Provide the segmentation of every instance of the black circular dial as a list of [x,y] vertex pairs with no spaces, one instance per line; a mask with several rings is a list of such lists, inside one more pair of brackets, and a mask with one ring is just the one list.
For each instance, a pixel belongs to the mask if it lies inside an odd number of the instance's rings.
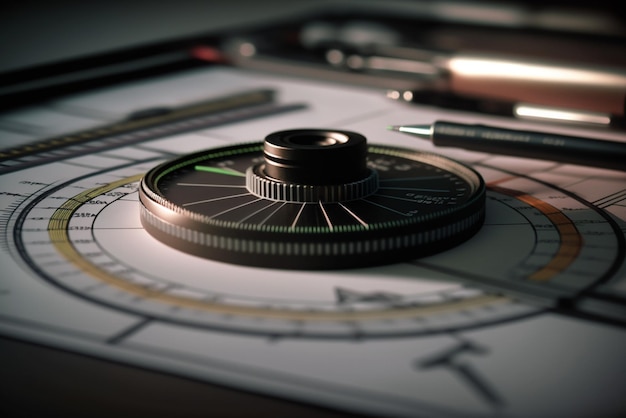
[[280,268],[325,269],[357,267],[389,263],[422,256],[454,246],[473,235],[483,224],[485,203],[485,184],[479,174],[465,165],[438,155],[394,147],[366,145],[364,136],[351,132],[305,129],[279,132],[269,135],[263,143],[244,144],[193,153],[162,164],[149,171],[141,181],[140,193],[142,225],[151,235],[174,248],[211,259],[246,265]]

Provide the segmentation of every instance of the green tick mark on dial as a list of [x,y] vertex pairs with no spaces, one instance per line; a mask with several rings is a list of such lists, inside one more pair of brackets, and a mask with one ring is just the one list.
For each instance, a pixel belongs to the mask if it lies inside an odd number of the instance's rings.
[[228,168],[216,167],[196,165],[194,168],[196,171],[200,171],[221,174],[228,175],[232,176],[245,177],[245,174],[239,171],[232,169]]

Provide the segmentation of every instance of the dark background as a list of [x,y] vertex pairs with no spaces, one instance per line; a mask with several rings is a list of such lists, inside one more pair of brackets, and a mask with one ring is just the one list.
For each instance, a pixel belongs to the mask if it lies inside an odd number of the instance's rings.
[[[158,0],[117,0],[95,1],[65,0],[50,1],[12,0],[3,2],[0,6],[0,73],[35,65],[84,56],[108,51],[237,27],[244,27],[287,17],[311,10],[341,7],[350,10],[359,10],[378,6],[391,7],[398,4],[418,8],[444,3],[437,0]],[[506,1],[484,0],[480,1],[454,0],[458,5],[478,3],[498,9],[512,6],[527,11],[546,11],[558,16],[561,11],[574,11],[583,18],[584,24],[591,25],[597,22],[596,15],[600,13],[612,20],[611,26],[625,16],[619,2],[612,0],[577,1],[555,0],[510,0]],[[606,28],[611,25],[599,23],[600,27]]]

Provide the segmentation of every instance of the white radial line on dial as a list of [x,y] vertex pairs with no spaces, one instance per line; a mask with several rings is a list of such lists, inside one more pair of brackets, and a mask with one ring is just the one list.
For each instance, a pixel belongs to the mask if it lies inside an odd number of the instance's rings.
[[241,193],[243,194],[239,194],[222,197],[202,200],[190,202],[181,205],[184,207],[199,204],[206,203],[233,198],[245,196],[249,196],[251,194],[249,193]]
[[322,202],[320,200],[319,205],[319,206],[322,212],[328,226],[330,230],[333,230],[333,226],[327,213],[324,207]]
[[[282,208],[285,206],[286,202],[282,202],[282,204],[275,209],[265,218],[260,222],[259,221],[258,225],[263,225],[275,214]],[[270,205],[265,207],[264,209],[271,206],[281,202],[274,202]]]
[[369,224],[364,221],[353,212],[341,203],[339,203],[340,207],[341,207],[349,214],[355,219],[362,225],[367,228],[369,227]]
[[301,206],[301,207],[291,225],[290,228],[295,228],[296,225],[301,215],[306,204],[307,203],[303,203]]
[[367,199],[363,199],[363,201],[387,210],[394,213],[398,214],[402,216],[408,216],[407,214],[393,209],[383,205],[373,202],[372,201]]
[[[261,208],[251,213],[240,220],[239,223],[241,223],[245,221],[263,211],[280,202],[268,201],[268,204],[267,204]],[[261,224],[265,222],[267,218],[261,222]],[[272,214],[276,211],[275,210],[271,212],[273,213]]]
[[254,203],[259,201],[263,199],[259,198],[258,198],[257,199],[241,204],[225,210],[214,215],[210,216],[210,218],[214,218],[222,215],[229,212]]
[[396,200],[408,201],[414,203],[416,203],[417,202],[413,199],[401,197],[386,195],[378,193],[376,195],[383,198],[395,199]]

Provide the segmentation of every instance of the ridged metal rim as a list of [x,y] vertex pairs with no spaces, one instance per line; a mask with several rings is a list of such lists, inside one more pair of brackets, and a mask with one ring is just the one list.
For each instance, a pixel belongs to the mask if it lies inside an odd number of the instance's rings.
[[368,176],[361,180],[345,184],[316,185],[298,184],[281,182],[263,175],[263,165],[250,167],[246,170],[246,187],[250,193],[262,198],[277,201],[294,202],[298,203],[317,202],[329,203],[334,202],[356,200],[370,195],[376,192],[378,188],[378,175],[376,171],[370,170]]

